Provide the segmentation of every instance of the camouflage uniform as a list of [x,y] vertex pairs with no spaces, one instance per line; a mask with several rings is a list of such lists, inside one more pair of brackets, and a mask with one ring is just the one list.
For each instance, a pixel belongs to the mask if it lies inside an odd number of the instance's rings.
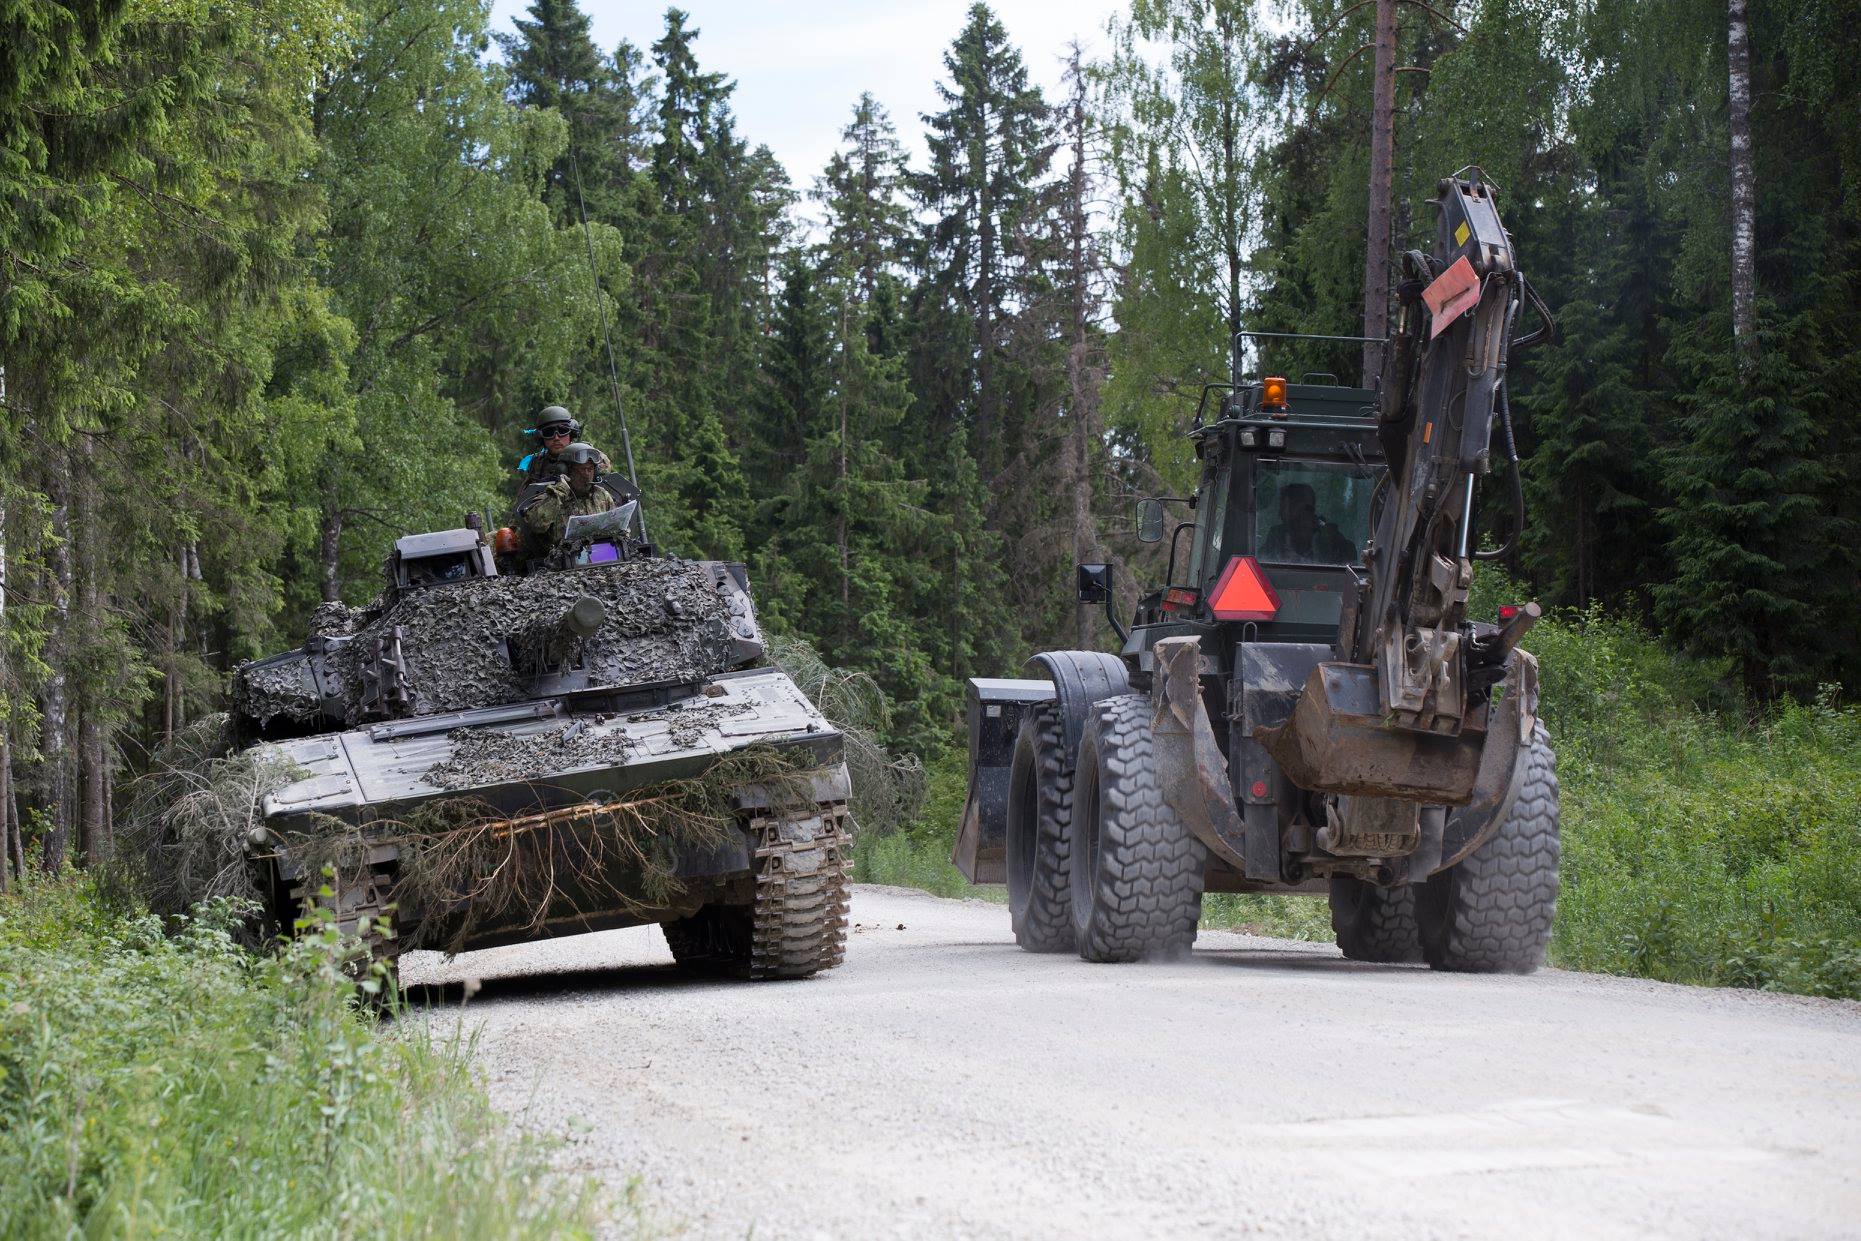
[[[547,483],[566,476],[567,466],[562,456],[572,444],[555,453],[540,449],[527,458],[527,464],[522,473],[522,486],[538,483]],[[614,468],[605,454],[596,449],[597,457],[597,475],[609,475]]]
[[543,555],[561,543],[569,517],[597,514],[616,508],[615,497],[602,486],[592,487],[587,495],[576,495],[565,476],[549,482],[523,504],[519,514],[536,555]]

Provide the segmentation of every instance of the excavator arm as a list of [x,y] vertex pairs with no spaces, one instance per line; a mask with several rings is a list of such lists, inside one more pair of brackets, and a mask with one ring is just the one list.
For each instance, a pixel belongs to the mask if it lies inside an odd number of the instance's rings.
[[[1439,183],[1437,234],[1433,252],[1404,255],[1397,327],[1388,348],[1378,399],[1379,434],[1389,467],[1373,508],[1373,532],[1358,590],[1340,622],[1339,660],[1315,668],[1288,722],[1256,734],[1293,780],[1314,791],[1460,805],[1475,801],[1481,771],[1505,756],[1487,754],[1488,741],[1521,736],[1516,725],[1491,730],[1495,687],[1510,678],[1525,699],[1528,656],[1514,652],[1539,610],[1530,604],[1495,625],[1470,623],[1466,606],[1476,557],[1474,495],[1479,479],[1494,470],[1494,425],[1506,423],[1505,374],[1521,309],[1531,297],[1483,174],[1468,169]],[[1503,465],[1516,472],[1507,426]]]
[[1491,471],[1494,422],[1508,361],[1510,336],[1523,300],[1523,280],[1485,180],[1456,177],[1441,181],[1436,244],[1432,254],[1406,253],[1396,330],[1379,395],[1379,431],[1390,469],[1369,555],[1367,588],[1353,633],[1340,636],[1353,662],[1375,665],[1381,706],[1401,728],[1451,735],[1460,732],[1469,709],[1485,701],[1474,683],[1505,661],[1502,646],[1472,644],[1465,609],[1473,571],[1473,498],[1478,479]]

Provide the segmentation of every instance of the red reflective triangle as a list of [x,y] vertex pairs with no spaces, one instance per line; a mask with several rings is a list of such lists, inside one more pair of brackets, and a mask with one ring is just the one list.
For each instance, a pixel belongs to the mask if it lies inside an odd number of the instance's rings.
[[1241,556],[1232,558],[1223,571],[1210,595],[1208,606],[1217,620],[1272,621],[1281,604],[1272,585],[1253,557]]

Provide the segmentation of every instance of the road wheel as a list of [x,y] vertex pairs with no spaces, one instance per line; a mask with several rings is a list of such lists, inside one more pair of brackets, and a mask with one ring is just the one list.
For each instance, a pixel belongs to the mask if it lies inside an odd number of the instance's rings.
[[675,961],[680,967],[695,972],[727,972],[734,961],[747,958],[749,925],[748,908],[717,905],[707,905],[690,916],[660,923],[660,927]]
[[1121,962],[1183,954],[1193,944],[1199,918],[1206,850],[1167,803],[1157,777],[1148,698],[1130,694],[1099,702],[1088,712],[1077,764],[1070,896],[1074,934],[1081,957],[1094,962]]
[[1006,822],[1008,903],[1017,944],[1031,952],[1068,952],[1075,948],[1071,911],[1071,814],[1074,780],[1073,756],[1067,755],[1059,710],[1056,704],[1039,704],[1030,710],[1018,733],[1012,768]]
[[1424,958],[1436,969],[1467,972],[1531,972],[1542,963],[1554,919],[1559,888],[1559,794],[1554,752],[1541,723],[1532,735],[1523,784],[1510,811],[1494,836],[1468,857],[1420,885],[1416,909]]
[[1381,963],[1415,962],[1422,960],[1416,909],[1416,890],[1411,884],[1386,889],[1351,876],[1337,876],[1330,879],[1329,903],[1336,942],[1347,959]]
[[376,847],[364,858],[348,858],[317,876],[302,876],[288,887],[284,908],[293,935],[299,918],[316,917],[328,919],[355,948],[345,961],[345,971],[359,984],[378,983],[372,991],[363,987],[371,1005],[386,1009],[400,994],[399,958],[404,946],[400,939],[394,889],[398,866],[392,851]]

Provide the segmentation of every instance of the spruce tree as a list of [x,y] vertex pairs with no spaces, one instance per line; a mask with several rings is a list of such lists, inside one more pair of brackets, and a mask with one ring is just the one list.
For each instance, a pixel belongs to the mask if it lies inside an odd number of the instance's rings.
[[[985,4],[976,3],[943,60],[949,78],[936,87],[945,108],[926,116],[929,168],[911,180],[920,213],[929,220],[920,257],[928,307],[915,370],[950,374],[956,387],[939,393],[950,403],[931,412],[940,427],[958,422],[965,427],[985,481],[993,478],[1011,453],[1005,427],[1014,390],[1027,377],[1015,374],[1009,355],[1017,301],[1027,272],[1020,244],[1034,222],[1054,144],[1047,126],[1048,109],[999,20]],[[953,319],[961,330],[946,333]]]
[[595,219],[612,218],[618,209],[614,199],[628,181],[630,111],[613,64],[598,50],[589,34],[590,21],[574,0],[532,0],[528,19],[514,18],[515,34],[498,34],[515,100],[528,107],[555,110],[569,125],[566,147],[549,168],[544,193],[560,225],[578,224],[581,204],[587,202]]
[[1850,608],[1855,560],[1843,521],[1827,502],[1834,481],[1821,450],[1827,438],[1812,410],[1814,361],[1791,354],[1790,345],[1804,343],[1791,324],[1769,332],[1743,369],[1733,348],[1729,322],[1723,314],[1708,316],[1676,341],[1675,357],[1689,386],[1678,428],[1683,438],[1661,457],[1675,503],[1665,512],[1676,576],[1655,588],[1658,615],[1689,651],[1735,659],[1745,684],[1764,697],[1786,692],[1809,693],[1846,655],[1850,637],[1830,628],[1828,618]]
[[825,381],[823,373],[828,351],[827,328],[813,267],[804,253],[790,252],[786,258],[782,287],[773,312],[770,341],[766,357],[761,415],[758,419],[763,458],[777,474],[795,466],[803,459],[809,430],[816,423]]
[[881,276],[901,261],[912,229],[910,210],[902,197],[906,178],[905,155],[888,114],[868,91],[856,103],[852,120],[842,131],[843,148],[834,154],[813,195],[825,208],[829,250],[853,266],[861,298],[868,303],[876,297]]

